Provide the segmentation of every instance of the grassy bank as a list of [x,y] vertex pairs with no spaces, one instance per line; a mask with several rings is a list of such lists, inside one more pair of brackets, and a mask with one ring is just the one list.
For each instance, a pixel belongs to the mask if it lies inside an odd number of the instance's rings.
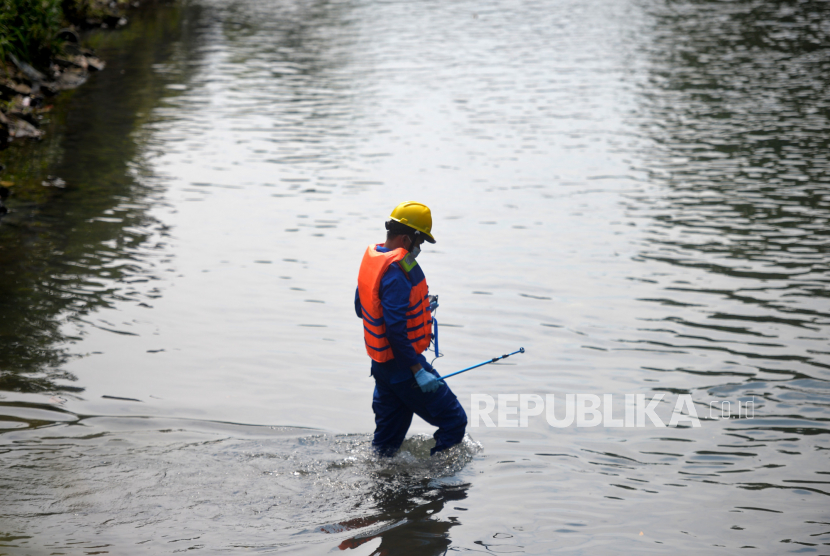
[[0,0],[0,149],[4,149],[12,140],[43,137],[40,124],[43,116],[53,102],[48,99],[60,91],[74,88],[85,82],[89,72],[103,69],[104,63],[80,45],[78,31],[92,27],[111,28],[121,27],[127,23],[124,13],[127,8],[138,5],[138,0]]
[[7,63],[11,61],[11,56],[31,64],[43,65],[48,62],[52,55],[60,51],[61,44],[57,36],[65,20],[60,0],[2,0],[0,11],[0,61]]
[[107,3],[94,0],[0,0],[0,62],[9,63],[13,56],[19,60],[41,68],[47,68],[52,57],[62,53],[62,47],[65,35],[61,35],[61,29],[81,28],[120,18],[120,7],[126,7],[126,0],[120,0],[113,9]]
[[0,0],[0,62],[9,63],[13,57],[41,69],[46,69],[53,57],[62,53],[64,40],[72,38],[72,32],[77,29],[99,26],[117,26],[122,19],[124,10],[128,7],[128,0],[119,0],[112,2],[97,0]]

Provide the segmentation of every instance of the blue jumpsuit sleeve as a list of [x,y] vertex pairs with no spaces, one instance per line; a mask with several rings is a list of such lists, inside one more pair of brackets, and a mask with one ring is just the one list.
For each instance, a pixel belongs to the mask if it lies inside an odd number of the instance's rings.
[[406,313],[409,307],[409,301],[411,285],[403,272],[397,265],[393,263],[381,279],[380,296],[386,328],[386,335],[399,368],[408,368],[413,365],[420,363],[419,358],[408,338]]
[[360,300],[359,295],[359,288],[356,288],[355,298],[354,302],[355,308],[355,310],[357,317],[362,319],[363,317],[362,313]]

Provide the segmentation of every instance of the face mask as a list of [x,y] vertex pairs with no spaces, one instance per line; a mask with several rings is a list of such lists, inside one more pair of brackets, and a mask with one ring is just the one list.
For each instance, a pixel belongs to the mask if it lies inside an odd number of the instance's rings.
[[410,246],[409,253],[413,259],[417,258],[417,257],[420,253],[421,252],[420,245],[415,245],[413,248],[414,242],[413,243],[410,237],[410,239]]

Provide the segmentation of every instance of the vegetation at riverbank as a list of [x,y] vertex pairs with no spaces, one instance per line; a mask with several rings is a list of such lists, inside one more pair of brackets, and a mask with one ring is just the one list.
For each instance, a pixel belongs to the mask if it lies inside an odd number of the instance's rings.
[[101,70],[104,64],[94,56],[93,52],[81,46],[78,31],[93,27],[120,27],[126,24],[125,9],[139,4],[125,0],[0,0],[0,150],[15,138],[41,138],[40,123],[43,113],[49,110],[46,100],[60,91],[77,87],[85,81],[89,71]]
[[64,21],[61,0],[2,0],[0,11],[0,62],[9,63],[13,55],[19,60],[40,65],[48,61],[52,55],[60,50],[60,42],[57,37]]
[[[112,290],[85,289],[102,278],[121,280],[110,265],[96,263],[82,269],[73,263],[81,253],[97,254],[101,245],[144,240],[129,238],[148,223],[154,181],[148,178],[143,159],[150,133],[143,128],[157,116],[157,109],[184,92],[167,86],[172,83],[188,83],[200,67],[191,65],[205,49],[200,36],[182,21],[202,25],[199,7],[184,9],[185,2],[143,2],[141,9],[129,10],[129,25],[117,32],[94,30],[82,35],[84,44],[95,48],[109,65],[82,86],[46,99],[51,109],[41,120],[42,141],[15,141],[0,153],[0,188],[6,187],[8,214],[0,216],[0,321],[0,343],[4,345],[0,375],[0,392],[49,392],[73,395],[80,392],[65,364],[74,358],[68,346],[77,339],[66,333],[69,320],[77,322],[112,300]],[[176,57],[181,48],[198,53],[181,59]],[[81,295],[63,295],[71,290]]]
[[128,0],[105,1],[97,0],[0,0],[0,62],[9,63],[13,57],[20,61],[28,63],[41,70],[47,69],[52,58],[63,53],[63,44],[67,39],[72,40],[72,33],[76,30],[90,27],[107,26],[116,27],[125,23],[124,12],[129,5]]

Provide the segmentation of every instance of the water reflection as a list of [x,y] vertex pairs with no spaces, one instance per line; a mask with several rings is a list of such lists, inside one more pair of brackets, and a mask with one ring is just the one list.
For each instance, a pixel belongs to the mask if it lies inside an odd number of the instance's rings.
[[161,201],[161,190],[148,176],[139,153],[147,135],[141,130],[155,106],[176,92],[165,88],[171,77],[153,71],[154,64],[173,61],[176,78],[186,82],[193,74],[192,66],[174,58],[178,48],[186,50],[189,58],[199,58],[201,10],[197,7],[161,6],[152,11],[137,12],[129,29],[115,33],[96,33],[91,40],[109,66],[83,87],[59,98],[44,144],[16,144],[2,155],[8,167],[3,178],[14,182],[10,213],[0,225],[0,337],[2,341],[2,370],[0,390],[23,392],[60,391],[66,393],[82,393],[83,385],[73,387],[74,375],[62,368],[69,358],[67,346],[80,341],[93,327],[130,335],[131,322],[97,321],[92,315],[121,301],[149,308],[160,292],[156,285],[167,260],[168,227],[147,212]]
[[[377,506],[377,516],[344,521],[339,524],[346,529],[372,527],[367,531],[343,541],[338,545],[341,550],[354,549],[374,539],[380,539],[380,544],[374,548],[372,555],[418,555],[431,556],[445,553],[451,544],[449,530],[460,522],[453,517],[446,521],[435,517],[448,504],[455,503],[465,499],[469,484],[447,485],[428,479],[423,479],[402,489],[399,481],[387,480],[375,486],[371,495]],[[465,508],[454,508],[463,512]]]
[[[721,436],[715,443],[686,452],[678,473],[694,483],[711,480],[756,493],[752,502],[736,503],[733,512],[793,513],[789,504],[809,491],[804,500],[829,494],[822,487],[822,446],[826,428],[829,305],[827,295],[830,254],[830,178],[827,154],[830,143],[830,103],[825,92],[830,60],[827,50],[817,47],[830,41],[827,6],[821,3],[692,1],[648,4],[648,75],[641,85],[641,111],[635,120],[649,140],[647,165],[652,186],[626,197],[630,215],[643,219],[645,230],[637,260],[652,292],[639,300],[652,306],[643,312],[638,337],[624,342],[653,355],[645,368],[667,377],[687,374],[683,390],[694,394],[702,414],[708,416],[710,403],[755,403],[753,417],[721,424]],[[807,519],[797,540],[788,538],[779,541],[814,547],[815,525]],[[772,489],[777,496],[759,494]]]
[[30,406],[17,408],[27,411],[28,429],[6,431],[0,439],[0,450],[16,475],[1,477],[5,517],[0,541],[4,547],[40,551],[80,547],[86,550],[138,545],[156,551],[207,548],[227,550],[250,548],[269,551],[295,543],[325,551],[353,549],[380,538],[377,554],[444,554],[450,543],[448,530],[459,523],[456,518],[442,519],[435,514],[465,498],[469,486],[455,477],[480,448],[470,441],[439,460],[428,457],[431,439],[423,437],[408,439],[399,457],[379,460],[373,455],[369,435],[333,436],[300,429],[250,426],[204,421],[149,418],[86,418],[48,408]]
[[[716,359],[704,371],[748,376],[744,394],[760,394],[770,401],[782,395],[792,402],[795,391],[801,392],[804,411],[809,411],[816,393],[793,382],[817,384],[828,367],[826,326],[830,311],[827,301],[830,208],[827,154],[830,143],[830,125],[825,77],[830,69],[830,55],[816,46],[830,39],[826,24],[827,8],[823,4],[778,2],[724,4],[716,2],[650,4],[650,70],[644,86],[643,123],[653,144],[648,162],[654,185],[645,195],[632,195],[631,210],[651,218],[638,261],[648,264],[648,278],[658,283],[663,294],[643,301],[662,304],[670,312],[645,330],[651,338],[638,340],[642,345],[669,346],[685,353],[721,352],[729,361],[728,367]],[[701,372],[699,363],[676,365],[680,372]],[[775,394],[760,393],[761,384],[779,391]],[[764,411],[774,413],[779,410],[773,402]],[[773,384],[757,381],[767,377]]]

